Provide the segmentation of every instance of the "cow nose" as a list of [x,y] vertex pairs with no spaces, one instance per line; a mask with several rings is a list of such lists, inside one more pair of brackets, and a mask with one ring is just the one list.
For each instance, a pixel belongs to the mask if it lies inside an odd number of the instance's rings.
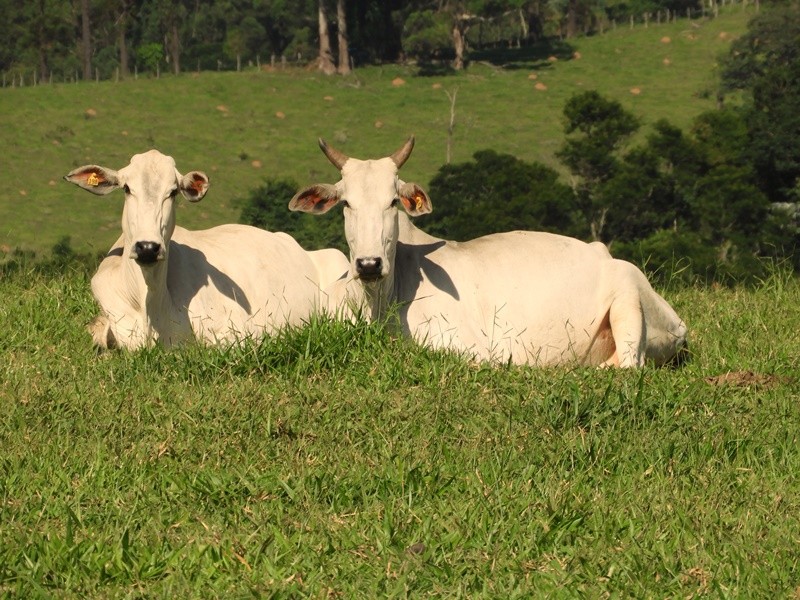
[[134,251],[137,262],[145,264],[151,264],[158,261],[161,249],[161,244],[149,241],[139,241],[134,244]]
[[379,257],[372,257],[368,258],[358,258],[355,262],[356,270],[360,278],[368,280],[379,279],[382,275],[382,259]]

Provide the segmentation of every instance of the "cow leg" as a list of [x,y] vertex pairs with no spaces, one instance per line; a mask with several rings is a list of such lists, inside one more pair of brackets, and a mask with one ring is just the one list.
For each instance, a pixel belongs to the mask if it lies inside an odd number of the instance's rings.
[[607,362],[623,368],[628,367],[640,367],[644,365],[647,345],[645,320],[638,293],[615,297],[609,311],[609,321],[616,348],[614,355]]
[[86,326],[92,337],[95,347],[101,350],[112,350],[117,348],[117,343],[109,321],[108,317],[104,315],[98,315]]

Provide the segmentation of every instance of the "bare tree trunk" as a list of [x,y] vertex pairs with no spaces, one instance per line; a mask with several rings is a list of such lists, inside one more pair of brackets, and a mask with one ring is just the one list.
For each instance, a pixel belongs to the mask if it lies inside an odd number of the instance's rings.
[[450,101],[450,118],[448,130],[446,150],[446,164],[450,164],[451,160],[452,142],[453,134],[455,123],[455,109],[458,87],[455,87],[452,94],[446,90],[445,91]]
[[337,7],[338,37],[338,70],[339,74],[346,75],[351,72],[350,65],[349,44],[346,19],[345,0],[337,0]]
[[518,13],[523,42],[527,42],[529,35],[529,29],[527,20],[523,12],[522,8],[518,9]]
[[91,35],[90,12],[90,0],[81,0],[82,26],[82,47],[83,77],[84,80],[91,80],[92,75],[91,62]]
[[578,27],[577,21],[578,17],[578,0],[569,0],[567,16],[567,26],[566,37],[569,39],[576,36]]
[[50,44],[50,40],[45,27],[46,17],[43,4],[39,4],[35,24],[39,69],[43,80],[50,74],[48,62],[47,49]]
[[126,0],[121,3],[121,12],[117,20],[120,69],[120,74],[123,79],[130,75],[129,60],[129,56],[126,35],[126,30],[128,18],[128,6]]
[[173,73],[177,75],[180,73],[180,41],[178,27],[178,23],[173,23],[170,30],[169,39],[169,52],[172,59]]
[[319,19],[319,69],[326,75],[330,75],[336,72],[336,68],[333,60],[333,56],[331,51],[330,38],[328,27],[328,22],[324,5],[324,0],[319,0],[319,7],[318,11]]
[[454,22],[452,34],[455,53],[455,57],[452,65],[454,69],[459,70],[464,69],[465,63],[464,59],[466,47],[466,34],[469,28],[467,21],[456,16]]

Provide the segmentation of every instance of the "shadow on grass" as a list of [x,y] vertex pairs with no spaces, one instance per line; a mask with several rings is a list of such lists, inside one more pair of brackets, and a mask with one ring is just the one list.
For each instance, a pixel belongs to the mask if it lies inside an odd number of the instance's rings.
[[471,52],[469,58],[471,62],[485,62],[509,70],[532,69],[541,69],[550,65],[550,58],[554,57],[560,60],[568,60],[572,58],[575,50],[574,46],[567,42],[556,39],[545,39],[529,46],[518,48],[492,48]]

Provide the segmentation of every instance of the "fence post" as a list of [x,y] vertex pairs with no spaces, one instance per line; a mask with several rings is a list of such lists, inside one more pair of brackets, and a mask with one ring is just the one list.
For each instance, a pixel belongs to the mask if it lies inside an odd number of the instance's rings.
[[634,18],[632,14],[630,17],[630,29],[633,29],[634,27]]

